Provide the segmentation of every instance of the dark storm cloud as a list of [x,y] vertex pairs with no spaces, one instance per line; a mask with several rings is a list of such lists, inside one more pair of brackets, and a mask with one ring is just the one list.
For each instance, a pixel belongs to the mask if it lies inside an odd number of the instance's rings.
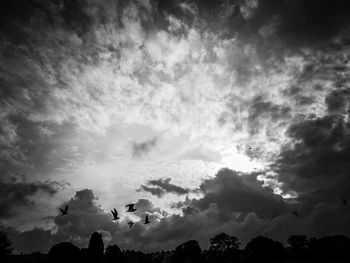
[[340,0],[332,1],[326,0],[296,1],[260,0],[253,16],[242,25],[240,31],[243,36],[252,36],[261,34],[262,25],[268,26],[275,36],[289,47],[299,47],[304,45],[317,44],[328,40],[332,37],[336,35],[348,26],[350,14],[349,2],[345,0]]
[[147,185],[141,185],[141,190],[151,193],[151,194],[156,196],[161,197],[165,194],[169,193],[173,193],[177,195],[184,195],[189,193],[189,189],[186,189],[171,183],[170,184],[171,178],[160,178],[162,179],[155,180],[151,180],[147,182]]
[[[215,1],[190,1],[182,2],[189,6],[195,6],[192,9],[196,11],[198,16],[206,21],[206,25],[209,30],[218,31],[222,32],[222,37],[230,37],[238,32],[238,37],[258,42],[260,46],[269,53],[268,45],[272,45],[277,48],[276,42],[283,43],[288,47],[298,47],[313,44],[318,44],[331,38],[346,29],[350,21],[350,5],[348,1],[344,0],[339,0],[331,1],[327,0],[295,1],[264,0],[254,1],[250,0],[240,1],[228,1],[219,0]],[[178,1],[159,1],[158,9],[184,19],[186,21],[193,22],[186,17],[185,12],[186,8],[182,8]],[[272,36],[273,41],[266,39],[266,36]]]
[[340,197],[349,198],[349,192],[350,182],[349,178],[350,166],[348,161],[350,157],[349,123],[345,120],[343,116],[335,115],[331,115],[323,117],[301,121],[294,124],[289,128],[289,136],[296,142],[292,148],[285,148],[281,153],[277,162],[273,165],[273,169],[279,174],[278,178],[283,184],[282,189],[287,192],[291,190],[297,192],[302,200],[306,198],[314,203],[320,201],[339,202]]
[[[260,60],[266,69],[270,67],[274,64],[275,59],[283,61],[286,55],[299,50],[303,47],[310,47],[318,49],[323,49],[323,45],[328,45],[330,40],[335,37],[341,37],[345,44],[349,42],[348,34],[350,19],[350,3],[345,0],[337,0],[333,1],[325,0],[297,1],[261,0],[228,1],[220,0],[217,1],[189,1],[183,2],[182,8],[178,1],[160,1],[158,7],[159,11],[163,11],[179,18],[186,23],[190,25],[203,22],[207,30],[217,33],[222,38],[230,38],[234,36],[245,44],[252,44],[256,47]],[[246,63],[241,63],[238,68],[240,84],[244,84],[254,73],[251,67]],[[308,99],[300,98],[300,104],[308,103]]]
[[[149,233],[142,222],[146,213],[149,214],[153,225],[161,215],[166,215],[162,210],[147,199],[139,199],[135,204],[138,210],[134,214],[140,217],[140,222],[136,221],[131,231],[126,223],[131,219],[127,217],[116,222],[112,222],[112,215],[107,211],[102,208],[92,190],[88,189],[84,189],[76,192],[74,197],[73,197],[61,206],[69,205],[69,214],[65,216],[58,215],[54,219],[55,228],[51,230],[44,230],[40,228],[36,228],[22,232],[10,227],[6,228],[0,225],[0,228],[9,233],[14,242],[14,246],[17,252],[21,251],[28,252],[38,251],[47,252],[52,245],[59,242],[68,241],[72,242],[80,247],[86,247],[90,236],[92,232],[98,231],[102,233],[106,241],[117,243],[123,248],[150,248],[144,244],[151,240],[147,236]],[[117,210],[120,212],[124,210],[124,207]],[[26,246],[26,242],[32,243]]]
[[[216,177],[206,180],[201,184],[200,188],[203,193],[203,197],[199,199],[188,200],[182,204],[184,214],[183,218],[174,220],[175,225],[177,220],[188,223],[182,223],[182,227],[190,227],[186,231],[195,235],[200,240],[205,240],[204,236],[209,237],[211,230],[223,231],[239,237],[244,243],[253,237],[259,235],[265,235],[276,239],[285,242],[288,236],[296,233],[305,234],[311,236],[320,236],[329,234],[340,233],[350,234],[346,222],[350,217],[350,211],[348,206],[342,205],[340,198],[332,199],[314,199],[318,196],[323,196],[322,192],[310,192],[314,200],[307,196],[297,199],[297,203],[281,198],[281,196],[273,193],[272,189],[263,186],[261,181],[257,180],[256,175],[252,174],[243,174],[227,169],[223,169],[217,173]],[[191,229],[190,225],[191,220],[196,220],[199,224],[191,227],[199,228],[211,226],[205,232],[202,237],[197,233]],[[293,215],[293,211],[298,211],[299,217],[297,218]],[[343,187],[343,190],[348,189],[348,185]],[[327,222],[323,222],[325,217],[328,218]],[[288,225],[288,230],[284,227]]]
[[[9,38],[13,43],[24,42],[28,41],[31,36],[21,25],[32,22],[30,19],[37,14],[47,21],[49,26],[58,25],[65,27],[76,32],[80,35],[86,32],[92,24],[92,18],[88,15],[87,5],[88,1],[75,0],[69,1],[65,0],[59,1],[54,0],[46,1],[40,1],[30,0],[26,1],[22,0],[6,0],[1,2],[1,25],[0,29],[3,34],[9,37]],[[94,6],[98,8],[99,4]]]
[[154,139],[146,140],[148,141],[138,143],[136,142],[132,144],[132,156],[136,158],[144,155],[151,151],[156,145],[157,143],[157,138],[152,138]]
[[111,233],[118,230],[118,226],[113,223],[109,214],[102,210],[95,196],[92,191],[87,189],[76,192],[75,196],[61,206],[68,204],[70,214],[66,216],[58,216],[54,217],[55,229],[47,230],[36,228],[21,232],[11,227],[5,228],[0,226],[4,231],[8,232],[11,238],[14,242],[14,246],[17,252],[22,251],[28,253],[36,251],[47,252],[54,244],[65,241],[70,241],[81,247],[82,246],[87,246],[88,239],[92,232],[99,230],[100,231],[107,231]]
[[[105,238],[106,242],[118,244],[122,249],[138,249],[143,251],[166,250],[173,249],[181,243],[190,239],[199,240],[203,249],[208,246],[209,238],[220,232],[224,232],[237,236],[245,245],[253,236],[264,235],[284,242],[292,234],[306,234],[310,236],[317,236],[338,233],[349,233],[346,227],[350,218],[349,208],[339,209],[339,204],[320,203],[308,213],[297,219],[289,210],[296,207],[288,204],[279,197],[273,194],[270,189],[262,186],[261,182],[257,182],[255,176],[242,176],[228,169],[224,169],[219,172],[216,177],[203,182],[201,186],[204,196],[197,200],[188,200],[183,208],[183,215],[168,215],[150,201],[146,199],[139,199],[135,204],[138,209],[135,214],[141,217],[130,230],[127,224],[129,218],[122,219],[116,222],[112,222],[112,216],[101,207],[97,198],[91,190],[87,189],[76,192],[75,196],[67,202],[70,214],[66,216],[55,216],[55,231],[45,230],[38,228],[21,232],[10,227],[6,228],[0,226],[1,230],[6,231],[13,240],[17,252],[21,251],[30,252],[40,250],[45,253],[54,243],[69,241],[81,247],[86,247],[90,234],[95,231],[100,231]],[[145,214],[150,214],[151,224],[147,226],[141,223]],[[268,217],[261,218],[265,213]],[[324,217],[329,219],[324,223]],[[32,242],[28,246],[26,242]],[[271,212],[275,213],[270,217]],[[238,213],[244,214],[241,217]],[[225,218],[222,213],[226,213]]]
[[342,87],[328,93],[325,99],[325,102],[327,106],[327,108],[330,114],[342,114],[346,113],[349,109],[350,90],[347,88]]
[[280,31],[281,37],[294,44],[297,43],[315,43],[318,41],[326,40],[335,35],[348,25],[350,18],[349,14],[350,14],[349,2],[342,0],[330,1],[324,0],[318,1],[315,0],[311,1],[286,1],[280,12],[281,14],[281,24]]
[[253,212],[257,214],[257,216],[264,218],[271,218],[281,213],[288,212],[287,203],[278,195],[274,194],[272,189],[268,187],[264,187],[262,182],[257,180],[257,174],[244,174],[233,171],[229,169],[222,169],[217,174],[215,178],[206,180],[199,186],[204,195],[202,199],[197,200],[193,200],[193,204],[197,207],[202,210],[208,209],[209,205],[213,203],[217,204],[223,219],[228,220],[231,218],[233,213],[240,213],[244,216],[248,213]]
[[18,181],[14,178],[13,180],[7,181],[0,180],[0,187],[1,191],[0,202],[0,218],[8,218],[22,212],[24,207],[29,207],[35,205],[35,202],[31,199],[34,195],[42,193],[52,196],[57,193],[58,190],[65,186],[64,184],[49,181],[45,182],[32,182]]

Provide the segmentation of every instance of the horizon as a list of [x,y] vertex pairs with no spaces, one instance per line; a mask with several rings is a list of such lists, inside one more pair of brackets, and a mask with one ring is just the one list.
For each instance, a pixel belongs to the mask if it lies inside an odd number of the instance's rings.
[[[91,233],[97,231],[102,234],[105,244],[117,244],[124,249],[146,251],[171,249],[188,240],[198,240],[201,247],[208,247],[210,237],[222,232],[238,237],[244,245],[256,236],[264,236],[285,243],[292,234],[318,237],[336,234],[350,236],[350,135],[350,4],[344,0],[327,1],[230,0],[48,0],[5,0],[0,2],[0,231],[7,232],[17,250],[25,252],[47,251],[55,244],[68,241],[79,247],[86,247]],[[134,204],[135,209],[126,210],[126,204]]]
[[[265,236],[255,236],[245,244],[241,243],[239,238],[234,236],[230,236],[223,232],[215,234],[215,235],[209,238],[209,243],[207,247],[202,247],[197,240],[193,239],[185,241],[181,244],[177,244],[174,248],[166,250],[158,250],[146,251],[130,249],[120,248],[118,244],[112,243],[104,244],[102,233],[96,231],[91,234],[89,240],[89,244],[91,243],[91,239],[93,234],[99,234],[103,245],[103,253],[107,253],[105,252],[108,251],[108,247],[118,246],[121,252],[140,252],[144,254],[167,253],[172,252],[176,252],[176,249],[180,247],[189,242],[193,241],[197,242],[200,249],[201,249],[201,253],[216,249],[220,250],[220,246],[217,245],[223,242],[220,244],[227,247],[220,252],[231,249],[229,245],[236,244],[238,245],[233,249],[236,251],[243,251],[247,249],[251,244],[254,240],[261,239],[265,239],[265,241],[272,241],[281,245],[281,248],[286,251],[296,249],[301,249],[300,245],[303,244],[303,248],[305,251],[309,249],[312,242],[316,242],[313,246],[318,242],[325,239],[330,238],[334,238],[338,239],[337,242],[342,242],[344,243],[338,243],[338,246],[342,246],[342,250],[343,249],[350,245],[350,237],[345,235],[340,234],[336,234],[318,237],[310,237],[303,235],[291,235],[285,242],[281,242],[277,240],[274,240]],[[44,255],[49,253],[53,248],[64,243],[69,243],[75,246],[74,244],[68,241],[63,241],[52,246],[49,251],[45,252],[39,251],[33,251],[29,253],[25,254],[21,251],[17,251],[11,244],[13,251],[7,256],[18,255],[31,255],[40,254]],[[89,249],[89,245],[84,247],[76,247],[83,251]],[[334,240],[332,244],[328,242],[328,246],[333,245],[334,247]],[[232,238],[234,241],[230,240],[230,241],[224,238]],[[311,256],[317,257],[317,255],[311,254]],[[222,238],[217,238],[220,236],[225,236]],[[346,239],[347,243],[342,239],[344,238]],[[295,238],[294,242],[293,243],[292,238]],[[298,239],[299,243],[295,241]],[[11,243],[13,241],[9,239]],[[294,256],[292,254],[288,256]],[[306,243],[302,243],[302,241]]]

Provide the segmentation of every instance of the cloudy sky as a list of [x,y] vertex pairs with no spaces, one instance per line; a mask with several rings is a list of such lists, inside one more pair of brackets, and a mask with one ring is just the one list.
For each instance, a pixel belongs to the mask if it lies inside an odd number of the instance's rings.
[[[285,242],[292,233],[319,236],[333,234],[350,234],[350,208],[342,200],[350,200],[350,8],[346,1],[302,0],[183,0],[119,0],[13,0],[0,3],[0,230],[7,231],[13,240],[17,252],[46,251],[55,243],[69,241],[85,247],[90,234],[96,230],[102,233],[106,243],[118,243],[122,249],[140,249],[144,251],[171,249],[188,239],[197,239],[204,249],[210,237],[220,232],[237,236],[244,244],[254,236],[263,235]],[[152,223],[146,226],[137,222],[131,230],[126,223],[130,220],[140,221],[149,213]],[[132,215],[125,213],[124,204],[136,202],[137,212]],[[115,207],[120,213],[122,219],[114,223],[109,211]],[[58,208],[68,204],[71,215],[59,217]]]

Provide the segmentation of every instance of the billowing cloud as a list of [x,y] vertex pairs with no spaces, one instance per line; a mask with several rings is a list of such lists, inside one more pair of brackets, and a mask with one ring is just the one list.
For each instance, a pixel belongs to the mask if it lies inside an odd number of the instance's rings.
[[88,239],[92,232],[96,230],[106,231],[113,232],[113,229],[118,229],[111,219],[112,218],[110,214],[102,209],[99,203],[97,198],[94,194],[90,189],[84,189],[76,192],[75,196],[69,200],[66,204],[68,205],[70,214],[66,216],[59,216],[55,217],[54,222],[57,229],[57,233],[62,234],[69,237],[70,240],[74,240],[81,246],[87,244]]
[[308,199],[313,204],[321,201],[326,202],[340,203],[341,198],[350,198],[348,191],[350,182],[348,176],[350,169],[347,160],[349,156],[349,146],[348,125],[341,116],[330,115],[325,117],[301,121],[296,123],[290,127],[289,134],[296,142],[292,147],[284,149],[281,153],[278,160],[273,166],[278,175],[278,180],[283,183],[282,189],[287,192],[292,191],[296,192],[301,200]]
[[257,174],[253,173],[249,175],[238,173],[228,169],[223,169],[218,172],[215,179],[210,179],[206,180],[199,186],[204,195],[201,199],[193,201],[193,204],[201,210],[206,210],[213,203],[217,204],[224,218],[230,219],[233,216],[246,216],[247,213],[254,212],[258,217],[265,218],[272,218],[282,213],[288,212],[288,205],[280,196],[273,193],[273,189],[264,186],[262,181],[257,180]]
[[[140,249],[144,251],[149,251],[163,249],[172,249],[180,243],[190,239],[198,239],[203,247],[207,247],[210,237],[220,232],[225,232],[238,237],[244,244],[256,235],[265,235],[284,242],[293,234],[305,234],[311,236],[318,236],[339,233],[349,234],[345,228],[350,217],[349,208],[341,204],[323,201],[319,201],[314,207],[309,207],[309,211],[301,210],[302,201],[298,204],[294,204],[273,193],[272,189],[264,186],[256,178],[256,174],[244,175],[225,168],[219,172],[215,178],[204,181],[200,188],[204,196],[198,199],[187,200],[182,209],[182,215],[166,213],[147,199],[140,199],[134,204],[138,210],[132,216],[122,212],[123,208],[118,209],[123,218],[114,223],[110,214],[102,208],[93,192],[88,189],[77,191],[74,197],[64,204],[68,204],[70,214],[66,216],[58,216],[54,218],[55,227],[51,230],[36,228],[22,232],[17,231],[12,228],[5,229],[15,241],[15,247],[19,250],[29,251],[31,249],[46,251],[54,242],[70,241],[80,246],[86,246],[90,234],[96,230],[102,232],[107,243],[116,243],[124,249]],[[151,225],[142,224],[145,213],[151,216]],[[130,230],[126,223],[131,219],[137,223]],[[29,239],[33,242],[30,247],[25,246],[23,242]],[[331,214],[326,223],[321,221],[327,214]],[[297,218],[293,213],[294,209],[300,213]],[[43,238],[47,238],[47,242],[41,242]]]

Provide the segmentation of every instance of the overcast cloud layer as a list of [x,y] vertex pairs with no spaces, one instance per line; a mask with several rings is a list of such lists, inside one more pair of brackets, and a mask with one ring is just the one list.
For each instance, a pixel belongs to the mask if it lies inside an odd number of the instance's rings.
[[[350,207],[341,201],[350,199],[350,142],[349,103],[350,9],[346,1],[273,1],[269,0],[221,1],[195,1],[33,0],[27,1],[1,1],[0,12],[0,210],[1,229],[7,229],[18,251],[46,251],[55,243],[68,240],[80,246],[86,246],[90,233],[99,229],[107,242],[117,243],[124,249],[160,250],[169,249],[188,239],[197,239],[205,247],[210,237],[222,231],[239,237],[243,243],[257,235],[265,235],[283,241],[291,234],[305,234],[315,236],[330,234],[349,234]],[[152,222],[148,227],[138,222],[130,230],[126,224],[128,220],[141,220],[147,212]],[[123,214],[124,204],[134,201],[139,209],[135,215]],[[57,207],[69,204],[71,215],[65,217],[57,216]],[[121,212],[121,221],[114,224],[108,211],[115,207]],[[293,211],[298,211],[299,217],[293,216]]]

